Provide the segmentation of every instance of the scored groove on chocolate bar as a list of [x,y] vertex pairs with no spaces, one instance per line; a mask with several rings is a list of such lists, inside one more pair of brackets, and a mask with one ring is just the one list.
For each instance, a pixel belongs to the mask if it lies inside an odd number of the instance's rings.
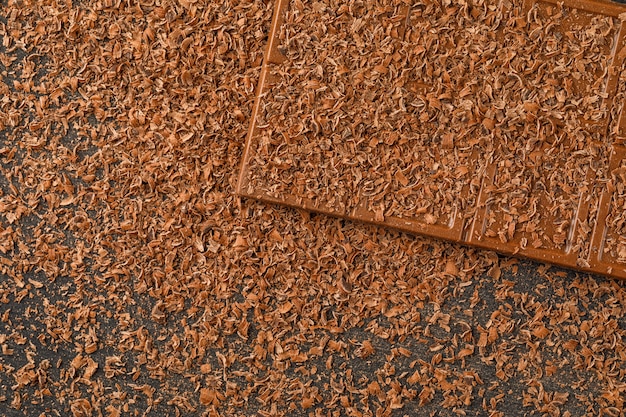
[[324,1],[306,4],[299,0],[278,0],[260,80],[237,189],[240,195],[377,224],[588,271],[626,278],[626,212],[624,201],[624,164],[626,28],[626,6],[606,1],[552,0],[500,2],[477,0],[461,5],[434,0],[410,7],[395,1],[377,2],[377,8]]

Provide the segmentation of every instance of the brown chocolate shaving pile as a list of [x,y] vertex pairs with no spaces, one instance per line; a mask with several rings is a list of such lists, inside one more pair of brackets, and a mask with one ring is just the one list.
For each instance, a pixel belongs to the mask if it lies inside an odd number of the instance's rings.
[[[3,415],[84,416],[283,416],[512,415],[619,415],[624,406],[626,289],[622,283],[499,258],[495,254],[364,225],[241,199],[234,193],[274,4],[265,1],[137,0],[0,0],[0,409]],[[420,158],[410,163],[412,146],[386,124],[406,117],[389,111],[403,101],[407,114],[421,106],[430,134],[444,118],[464,117],[463,99],[418,84],[407,86],[418,75],[447,71],[453,84],[463,81],[440,62],[404,75],[407,91],[388,91],[405,63],[421,54],[402,42],[403,36],[435,37],[425,29],[402,29],[403,2],[293,2],[290,20],[299,7],[302,22],[312,22],[300,36],[294,19],[282,30],[287,66],[299,59],[310,75],[273,68],[281,76],[274,91],[295,95],[270,102],[284,106],[287,118],[301,93],[284,80],[318,81],[305,89],[326,110],[302,118],[302,136],[265,133],[267,156],[259,152],[259,184],[303,172],[300,182],[275,182],[279,194],[289,185],[317,195],[323,185],[337,187],[324,198],[349,207],[355,180],[383,215],[430,216],[435,224],[448,221],[447,203],[459,191],[469,206],[476,197],[475,175],[485,168],[479,157],[493,130],[503,129],[497,113],[475,125],[479,140],[457,136],[463,124],[451,124],[447,132],[411,137]],[[494,34],[483,26],[499,23],[514,35],[517,27],[502,19],[508,3],[496,8],[474,1],[465,16],[454,3],[441,1],[410,14],[411,25],[428,24],[425,15],[457,32],[460,19],[470,19],[484,41],[465,48],[485,48]],[[334,32],[339,37],[347,30],[366,47],[387,47],[390,51],[349,62],[339,41],[334,50],[295,51],[298,42],[314,45]],[[360,108],[359,140],[338,142],[331,115]],[[623,165],[603,175],[618,191],[610,224],[623,235]],[[300,152],[308,145],[312,162],[344,169],[345,182],[337,185],[320,165],[306,166]],[[324,76],[344,77],[353,95],[323,87]],[[586,35],[597,52],[587,64],[591,69],[602,58],[603,44],[592,29]],[[278,133],[289,124],[268,104],[264,114]],[[337,157],[339,151],[364,157],[364,172]],[[550,156],[558,179],[576,163]],[[480,97],[494,80],[481,79],[464,97]],[[593,117],[601,105],[589,102],[576,109]],[[344,21],[322,19],[345,4]],[[430,48],[433,59],[443,59],[450,47]],[[376,120],[363,111],[376,106],[387,99]],[[363,71],[358,90],[351,77],[354,67]],[[473,65],[481,69],[480,59],[507,59],[484,52]],[[466,60],[459,54],[444,58],[457,66]],[[511,178],[524,178],[518,165],[510,166]],[[595,27],[613,31],[608,20],[599,19]],[[303,58],[327,53],[316,65]],[[416,195],[432,204],[414,208]],[[503,159],[509,154],[495,147],[489,151]],[[564,193],[553,202],[570,207]],[[619,257],[619,241],[607,249]],[[493,191],[500,204],[514,204]],[[433,173],[416,185],[417,174]],[[354,65],[343,74],[340,65]]]

